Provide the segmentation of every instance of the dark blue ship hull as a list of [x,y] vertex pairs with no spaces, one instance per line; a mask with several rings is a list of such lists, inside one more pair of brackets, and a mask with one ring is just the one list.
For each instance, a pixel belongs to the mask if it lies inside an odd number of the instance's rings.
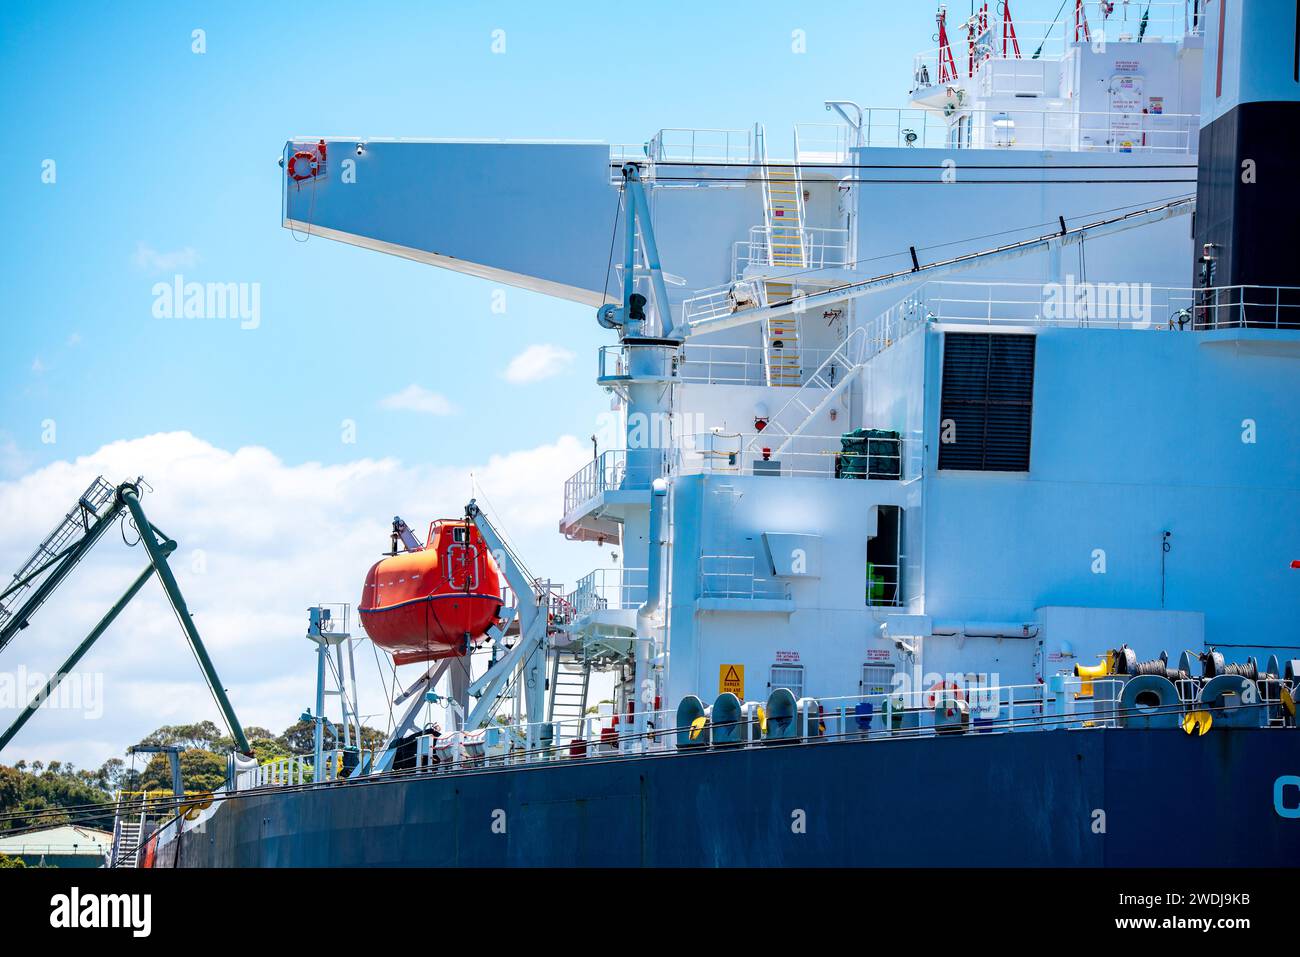
[[154,866],[209,867],[344,866],[1118,866],[1123,867],[1294,866],[1300,856],[1300,788],[1284,778],[1300,774],[1300,734],[1293,730],[1215,729],[1202,738],[1175,730],[1087,730],[808,744],[581,761],[348,782],[311,789],[245,793],[224,802],[204,825],[158,847]]

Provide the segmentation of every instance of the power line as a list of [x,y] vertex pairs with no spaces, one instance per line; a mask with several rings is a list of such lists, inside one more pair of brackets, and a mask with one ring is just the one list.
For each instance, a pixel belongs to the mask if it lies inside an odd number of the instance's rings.
[[[945,242],[916,247],[918,252],[923,252],[955,245],[973,243],[1014,233],[1056,225],[1056,220],[1014,227],[1007,229]],[[1100,210],[1088,211],[1071,215],[1066,219],[1075,219],[1103,215],[1124,210],[1147,208],[1147,202],[1132,203]],[[908,256],[908,250],[901,250],[845,262],[842,266],[829,268],[849,268],[893,258]],[[783,273],[779,276],[783,280],[822,272],[827,267],[811,268]],[[1191,193],[1177,196],[1166,197],[1157,201],[1159,203],[1171,203],[1193,198]]]
[[[1198,180],[1194,177],[1181,179],[1168,178],[1150,179],[1130,179],[1108,178],[1086,179],[928,179],[886,179],[846,178],[838,182],[869,185],[927,185],[948,187],[958,185],[1108,185],[1134,185],[1141,184],[1156,185],[1182,183],[1196,184]],[[748,177],[656,177],[654,183],[688,182],[693,183],[746,183],[755,181]]]
[[[816,169],[839,170],[865,169],[870,170],[910,169],[943,169],[950,168],[945,164],[911,164],[785,163],[779,162],[759,163],[688,161],[657,161],[652,164],[657,169],[663,167],[748,169]],[[1080,169],[1087,170],[1110,169],[1176,169],[1185,170],[1196,167],[1194,163],[1162,163],[1140,164],[1119,163],[1105,164],[1070,163],[1050,164],[1039,163],[1027,164],[980,164],[956,163],[960,169],[987,169],[991,170],[1014,169]],[[610,164],[621,168],[621,163]]]

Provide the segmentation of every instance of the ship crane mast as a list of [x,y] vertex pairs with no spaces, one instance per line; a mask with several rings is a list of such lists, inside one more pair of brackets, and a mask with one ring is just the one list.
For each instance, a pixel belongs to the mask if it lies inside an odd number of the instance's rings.
[[[674,391],[671,384],[687,326],[675,324],[665,286],[649,206],[637,165],[629,162],[622,167],[626,203],[623,305],[605,304],[598,309],[597,318],[602,327],[618,329],[626,365],[623,382],[626,405],[626,472],[628,484],[649,490],[648,506],[626,521],[644,529],[647,598],[637,610],[633,665],[634,691],[633,728],[636,741],[644,743],[659,690],[653,664],[662,648],[658,639],[662,585],[663,515],[668,487],[666,458],[656,439],[673,421]],[[645,299],[635,292],[635,267],[638,235],[646,252],[645,263],[655,299],[655,323],[648,323],[644,313]],[[633,548],[637,536],[628,534],[628,549]]]
[[20,630],[27,627],[32,616],[112,524],[130,514],[150,561],[121,596],[0,737],[1,752],[150,579],[156,574],[169,600],[240,754],[251,756],[251,748],[193,620],[167,559],[178,545],[149,521],[140,502],[141,481],[123,483],[114,488],[101,477],[95,480],[61,524],[46,539],[0,595],[0,649]]

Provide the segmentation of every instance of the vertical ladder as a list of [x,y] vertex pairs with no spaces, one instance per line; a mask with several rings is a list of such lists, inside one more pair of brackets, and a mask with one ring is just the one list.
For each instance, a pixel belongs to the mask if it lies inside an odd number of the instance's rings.
[[[763,324],[766,364],[766,384],[770,386],[798,387],[802,380],[802,370],[799,314],[793,313],[778,318],[765,320]],[[788,282],[769,281],[765,281],[767,302],[784,302],[794,296],[794,286]]]
[[[763,141],[763,169],[765,226],[768,266],[803,268],[807,265],[803,241],[805,212],[802,184],[796,164],[766,166],[765,137]],[[800,321],[797,313],[764,322],[764,338],[767,385],[797,387],[801,381]],[[794,283],[783,280],[766,280],[765,284],[766,302],[771,303],[789,300],[795,293]]]
[[[555,649],[551,665],[548,722],[564,722],[564,740],[571,739],[585,714],[590,674],[589,662],[569,647]],[[557,744],[561,739],[557,729]]]

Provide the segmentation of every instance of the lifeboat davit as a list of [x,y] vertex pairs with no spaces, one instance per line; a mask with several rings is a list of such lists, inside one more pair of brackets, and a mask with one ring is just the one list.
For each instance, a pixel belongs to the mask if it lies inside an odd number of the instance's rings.
[[500,574],[475,525],[463,520],[441,520],[431,523],[425,546],[410,536],[413,547],[380,560],[368,571],[358,610],[363,627],[375,644],[392,654],[396,665],[466,655],[473,644],[485,636],[487,629],[499,619],[502,604]]

